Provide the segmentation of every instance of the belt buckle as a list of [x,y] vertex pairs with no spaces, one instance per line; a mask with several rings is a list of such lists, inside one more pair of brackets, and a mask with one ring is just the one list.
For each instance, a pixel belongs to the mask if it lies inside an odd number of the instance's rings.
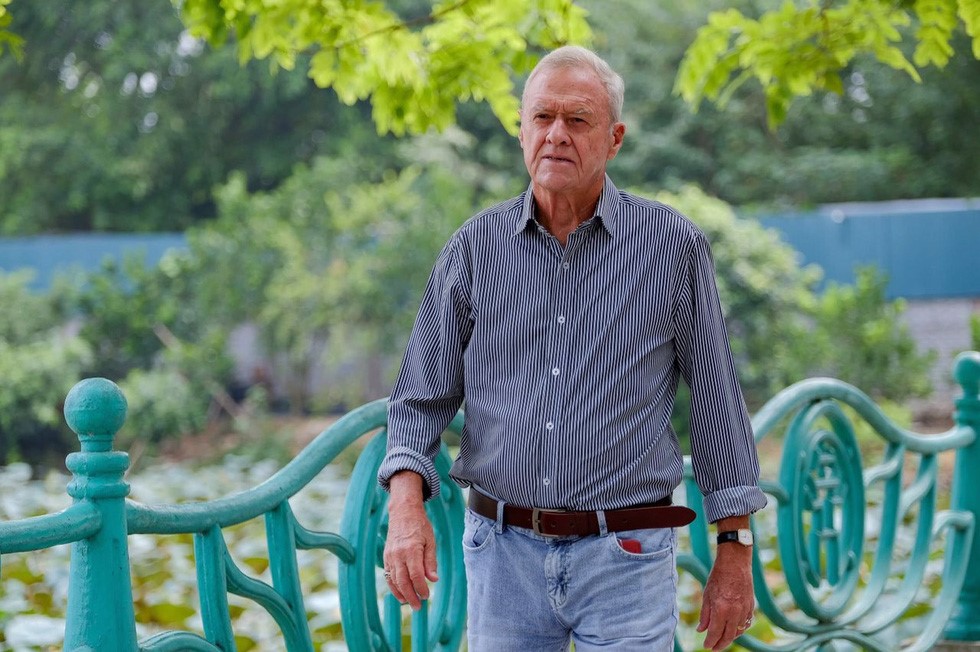
[[549,538],[558,538],[564,535],[559,534],[552,534],[541,531],[540,526],[541,513],[562,513],[562,510],[551,510],[535,508],[532,508],[531,523],[533,532],[538,535]]

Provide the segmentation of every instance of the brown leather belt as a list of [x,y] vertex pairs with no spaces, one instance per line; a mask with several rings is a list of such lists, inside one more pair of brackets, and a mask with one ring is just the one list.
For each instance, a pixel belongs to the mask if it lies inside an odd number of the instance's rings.
[[[511,504],[505,504],[503,511],[504,524],[533,530],[537,534],[545,536],[595,535],[600,533],[597,511],[566,511],[522,508]],[[691,523],[696,517],[695,511],[683,506],[673,506],[668,497],[656,503],[627,508],[604,511],[607,531],[619,531],[652,528],[680,527]],[[498,501],[470,488],[468,506],[476,513],[491,519],[497,519]]]

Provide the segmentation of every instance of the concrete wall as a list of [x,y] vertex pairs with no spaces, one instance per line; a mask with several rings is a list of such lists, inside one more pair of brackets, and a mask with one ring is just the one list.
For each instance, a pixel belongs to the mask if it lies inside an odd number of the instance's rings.
[[917,410],[937,418],[951,410],[951,401],[959,395],[959,390],[951,375],[953,361],[959,352],[971,349],[970,318],[974,315],[980,316],[980,297],[970,298],[919,300],[908,300],[905,316],[910,331],[922,351],[934,351],[937,357],[932,372],[931,379],[935,392],[932,398],[916,403]]

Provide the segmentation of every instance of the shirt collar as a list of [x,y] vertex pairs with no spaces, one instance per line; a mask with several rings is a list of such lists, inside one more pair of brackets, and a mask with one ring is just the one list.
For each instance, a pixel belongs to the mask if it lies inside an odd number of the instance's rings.
[[[611,236],[615,236],[619,219],[618,209],[619,197],[619,192],[608,175],[605,176],[603,189],[593,217]],[[515,219],[513,235],[517,235],[526,229],[529,224],[534,221],[534,204],[532,187],[530,184],[523,197],[521,209]]]

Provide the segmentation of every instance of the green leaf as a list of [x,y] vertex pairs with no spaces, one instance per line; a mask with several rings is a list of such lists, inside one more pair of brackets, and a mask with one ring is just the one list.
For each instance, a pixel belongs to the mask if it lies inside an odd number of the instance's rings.
[[384,3],[361,0],[280,0],[275,3],[224,0],[220,11],[213,0],[185,0],[182,15],[191,32],[219,43],[232,34],[236,35],[241,60],[270,58],[279,68],[292,69],[301,53],[311,52],[309,76],[319,87],[332,87],[344,104],[370,99],[373,117],[380,133],[423,133],[431,128],[444,129],[455,120],[455,103],[486,100],[503,125],[510,131],[516,130],[510,74],[523,72],[530,60],[522,55],[531,49],[548,49],[570,42],[587,42],[591,34],[583,10],[571,0],[492,0],[448,1],[435,4],[429,16],[404,21]]
[[968,35],[972,37],[972,53],[975,58],[980,59],[980,0],[958,0],[958,15],[963,22]]
[[919,19],[920,25],[916,33],[919,42],[913,56],[914,63],[919,66],[934,65],[938,67],[944,67],[954,52],[950,42],[957,23],[957,0],[916,0],[914,10]]

